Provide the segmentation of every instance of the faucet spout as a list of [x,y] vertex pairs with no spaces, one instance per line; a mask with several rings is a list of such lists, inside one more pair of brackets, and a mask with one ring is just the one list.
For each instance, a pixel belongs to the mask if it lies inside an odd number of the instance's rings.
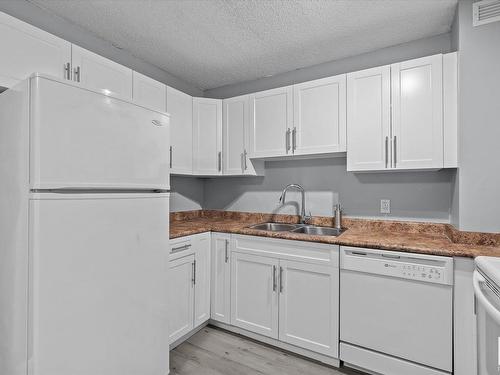
[[286,198],[286,194],[289,189],[295,189],[301,192],[301,207],[300,220],[301,224],[306,222],[305,197],[305,191],[303,187],[301,185],[297,184],[288,184],[283,190],[279,199],[279,203],[283,205],[285,202]]

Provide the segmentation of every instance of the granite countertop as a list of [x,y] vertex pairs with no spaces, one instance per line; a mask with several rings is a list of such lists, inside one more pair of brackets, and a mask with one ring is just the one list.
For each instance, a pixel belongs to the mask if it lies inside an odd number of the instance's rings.
[[[269,221],[291,223],[298,222],[298,217],[293,215],[279,215],[215,211],[191,211],[171,214],[170,235],[171,239],[209,231],[249,235],[351,246],[421,253],[445,256],[470,257],[483,256],[500,256],[500,234],[462,232],[457,230],[449,224],[352,219],[344,219],[345,230],[340,236],[334,237],[285,232],[274,232],[250,229],[251,225]],[[333,226],[333,217],[314,217],[312,224],[326,226]]]

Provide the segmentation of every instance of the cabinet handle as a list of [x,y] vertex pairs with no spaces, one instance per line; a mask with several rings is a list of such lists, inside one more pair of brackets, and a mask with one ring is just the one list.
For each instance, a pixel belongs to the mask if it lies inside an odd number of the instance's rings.
[[192,264],[192,281],[193,285],[196,285],[196,260],[194,260]]
[[226,238],[225,243],[225,263],[228,263],[229,258],[228,247],[229,242]]
[[185,250],[191,247],[191,244],[186,244],[184,245],[172,248],[170,253],[172,254],[175,253]]
[[296,149],[296,127],[294,127],[292,133],[292,151],[293,153]]
[[286,131],[285,135],[286,147],[286,152],[288,155],[288,151],[290,150],[290,130],[289,127]]
[[71,73],[70,64],[68,61],[65,65],[64,63],[64,75],[65,73],[64,77],[68,80],[72,79],[71,78]]
[[76,82],[80,82],[81,80],[81,71],[80,66],[77,66],[74,70],[74,79]]
[[170,146],[169,150],[170,158],[170,169],[172,169],[173,163],[172,159],[173,155],[173,146]]
[[394,168],[396,168],[397,158],[397,138],[398,137],[394,136],[393,141],[393,150],[394,158],[393,156],[394,162]]
[[280,266],[279,274],[280,292],[281,293],[283,293],[283,268]]
[[246,172],[247,168],[247,152],[245,148],[244,150],[243,157],[244,165],[244,169]]
[[240,166],[242,171],[244,171],[244,163],[243,161],[244,155],[242,152],[240,155]]
[[388,138],[390,137],[386,136],[385,141],[385,168],[388,168],[388,140],[389,142]]
[[218,155],[218,171],[220,172],[222,168],[222,154],[219,150]]
[[273,265],[273,292],[276,292],[277,285],[276,274],[276,266]]

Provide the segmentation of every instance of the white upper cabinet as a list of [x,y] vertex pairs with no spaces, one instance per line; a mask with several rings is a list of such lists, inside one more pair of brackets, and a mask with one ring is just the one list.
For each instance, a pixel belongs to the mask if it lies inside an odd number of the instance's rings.
[[189,95],[170,87],[167,87],[167,111],[170,115],[170,135],[171,139],[170,152],[170,163],[171,173],[176,174],[187,174],[189,175],[193,173],[193,98]]
[[250,118],[249,109],[249,95],[230,98],[223,100],[223,169],[223,175],[255,175],[263,173],[263,161],[252,161],[249,157],[248,149],[249,149]]
[[248,106],[249,100],[247,95],[223,100],[223,153],[224,157],[223,168],[224,174],[229,175],[240,175],[244,173],[246,164],[248,165],[246,158],[245,141],[245,129],[248,128],[249,117]]
[[82,83],[85,86],[93,89],[106,90],[110,95],[114,94],[125,99],[132,99],[132,93],[133,75],[132,70],[126,67],[94,53],[73,44],[72,52],[73,81]]
[[250,97],[250,157],[268,157],[290,155],[293,153],[291,146],[291,134],[293,126],[293,86],[288,86],[252,94]]
[[347,164],[349,171],[390,170],[433,169],[444,168],[443,103],[443,55],[435,55],[348,74],[347,85],[347,119],[348,133]]
[[133,74],[133,101],[140,105],[162,112],[166,112],[166,85],[151,78],[134,71]]
[[359,171],[380,170],[390,167],[390,151],[389,147],[390,139],[390,66],[384,66],[347,74],[347,171]]
[[292,150],[294,154],[305,155],[346,151],[346,74],[340,75],[294,85],[293,89],[294,95],[294,126],[292,130]]
[[193,98],[193,143],[194,165],[194,174],[201,175],[222,175],[222,100],[205,98]]
[[399,63],[391,65],[392,101],[392,125],[393,143],[392,168],[399,169],[443,168],[443,106],[442,99],[443,95],[442,76],[442,54]]
[[46,74],[66,80],[71,69],[71,43],[57,37],[10,16],[0,12],[0,48],[1,52],[0,65],[0,86],[7,87],[11,87],[20,81],[25,79],[35,72]]

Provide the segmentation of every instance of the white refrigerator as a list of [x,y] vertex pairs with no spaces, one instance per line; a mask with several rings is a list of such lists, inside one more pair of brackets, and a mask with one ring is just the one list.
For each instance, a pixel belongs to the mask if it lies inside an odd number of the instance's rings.
[[68,82],[41,75],[34,76],[0,95],[0,375],[167,375],[169,363],[167,285],[169,222],[169,115]]

